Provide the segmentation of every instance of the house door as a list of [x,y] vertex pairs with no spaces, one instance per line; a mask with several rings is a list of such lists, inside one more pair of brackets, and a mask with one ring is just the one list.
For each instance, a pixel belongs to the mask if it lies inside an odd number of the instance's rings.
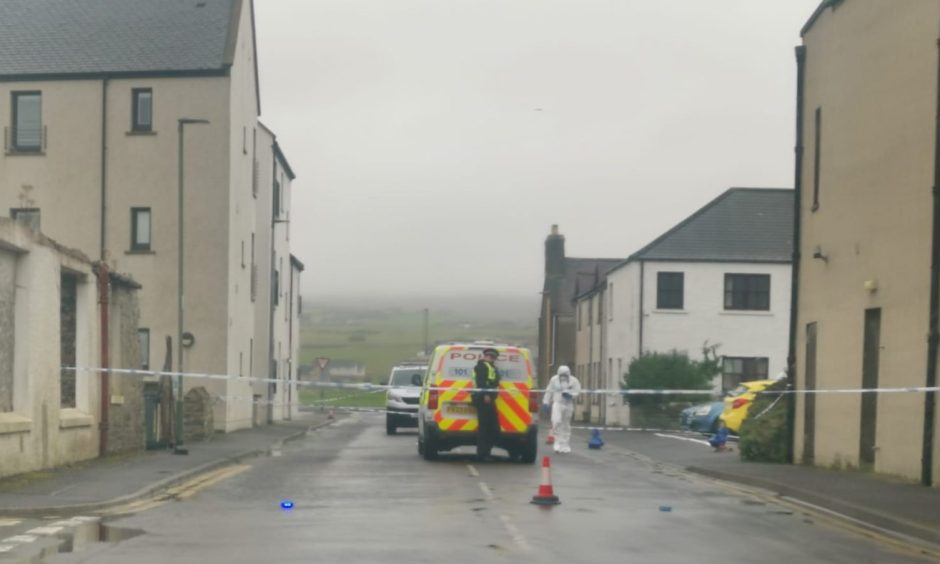
[[[815,441],[815,412],[816,394],[812,393],[803,394],[804,409],[803,450],[802,460],[804,464],[814,464]],[[809,391],[817,388],[816,375],[817,325],[815,322],[806,325],[805,383],[804,388]]]
[[[878,388],[878,376],[880,341],[880,330],[881,312],[880,308],[865,310],[863,362],[862,373],[862,388],[867,389]],[[874,466],[875,460],[875,447],[877,423],[877,393],[861,393],[860,444],[860,455],[859,460],[860,466],[870,468]]]

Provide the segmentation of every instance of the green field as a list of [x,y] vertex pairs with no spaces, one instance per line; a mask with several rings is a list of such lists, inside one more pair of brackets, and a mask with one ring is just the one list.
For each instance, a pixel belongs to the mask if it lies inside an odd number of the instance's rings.
[[[367,381],[385,383],[392,366],[404,360],[415,360],[424,346],[424,318],[421,309],[409,309],[397,305],[358,307],[316,304],[306,308],[301,320],[301,365],[313,365],[317,357],[331,358],[331,363],[354,362],[366,365]],[[472,303],[462,302],[462,309],[434,310],[430,313],[429,336],[429,347],[441,342],[489,339],[533,347],[537,338],[536,312],[530,318],[515,311],[505,313],[488,311],[483,308],[474,308]],[[527,308],[518,308],[525,312]]]
[[386,394],[384,390],[367,392],[362,391],[335,389],[303,389],[299,392],[301,403],[308,406],[323,406],[327,409],[331,407],[356,407],[384,409],[386,401]]

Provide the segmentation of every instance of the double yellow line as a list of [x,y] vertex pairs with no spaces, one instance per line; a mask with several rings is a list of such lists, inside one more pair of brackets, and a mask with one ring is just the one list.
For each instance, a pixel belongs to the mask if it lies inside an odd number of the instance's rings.
[[152,497],[132,502],[103,511],[100,514],[109,516],[143,512],[160,506],[169,501],[188,499],[200,491],[213,485],[251,469],[251,465],[235,464],[206,473],[168,489]]

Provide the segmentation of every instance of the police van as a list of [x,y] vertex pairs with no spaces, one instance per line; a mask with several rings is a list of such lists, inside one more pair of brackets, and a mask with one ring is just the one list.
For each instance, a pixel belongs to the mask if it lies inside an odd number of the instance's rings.
[[418,413],[418,453],[427,460],[434,460],[440,452],[450,450],[459,446],[472,446],[477,444],[478,421],[470,390],[475,388],[474,368],[485,349],[496,349],[499,353],[495,366],[501,379],[496,406],[500,430],[499,438],[495,446],[506,450],[512,459],[532,464],[537,458],[537,416],[539,401],[534,389],[535,379],[530,351],[526,348],[482,342],[440,345],[435,348],[422,387]]

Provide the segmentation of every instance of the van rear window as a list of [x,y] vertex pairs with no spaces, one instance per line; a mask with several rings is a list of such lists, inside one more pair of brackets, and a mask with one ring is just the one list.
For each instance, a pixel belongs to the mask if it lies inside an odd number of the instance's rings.
[[[449,350],[445,352],[441,372],[444,379],[472,379],[474,375],[474,367],[482,357],[482,350]],[[527,371],[525,357],[520,353],[501,353],[495,364],[501,380],[509,382],[523,382],[527,380]]]

